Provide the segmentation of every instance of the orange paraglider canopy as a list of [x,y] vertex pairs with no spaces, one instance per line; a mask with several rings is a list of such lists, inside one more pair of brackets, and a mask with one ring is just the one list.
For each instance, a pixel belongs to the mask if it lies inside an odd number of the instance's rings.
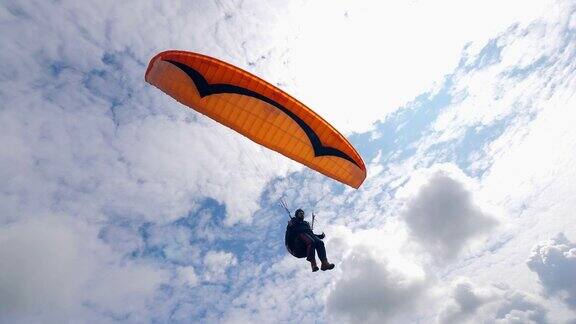
[[165,51],[155,56],[150,62],[145,76],[145,80],[185,105],[231,128],[255,142],[280,153],[325,175],[355,188],[359,187],[367,176],[364,161],[353,147],[335,128],[306,106],[286,93],[263,80],[239,68],[216,59],[196,53],[181,51]]

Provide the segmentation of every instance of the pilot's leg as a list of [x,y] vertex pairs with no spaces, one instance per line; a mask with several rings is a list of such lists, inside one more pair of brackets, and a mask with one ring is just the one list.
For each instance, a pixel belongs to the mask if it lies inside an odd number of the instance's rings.
[[307,253],[307,260],[310,262],[311,266],[313,272],[318,271],[318,267],[316,263],[315,252],[315,241],[309,234],[303,233],[299,235],[299,237],[305,244]]

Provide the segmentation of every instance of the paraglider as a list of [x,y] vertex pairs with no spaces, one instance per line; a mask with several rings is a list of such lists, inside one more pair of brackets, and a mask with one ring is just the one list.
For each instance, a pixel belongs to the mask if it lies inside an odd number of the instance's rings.
[[[242,134],[253,141],[300,163],[329,177],[354,188],[358,189],[366,177],[366,167],[359,154],[343,135],[316,113],[306,106],[280,89],[253,75],[239,68],[211,57],[196,53],[181,51],[166,51],[156,55],[149,63],[145,76],[145,80],[183,104]],[[293,218],[289,212],[290,220],[286,229],[285,244],[290,254],[298,258],[306,258],[310,263],[313,271],[334,269],[334,264],[328,263],[324,242],[324,233],[318,235],[313,232],[313,227],[304,218],[304,210],[298,209]],[[320,269],[316,263],[316,252],[321,262]],[[283,207],[288,210],[284,202]]]
[[150,60],[145,76],[145,80],[185,105],[240,133],[255,142],[279,153],[323,174],[354,188],[359,188],[366,177],[366,169],[363,160],[351,144],[332,126],[309,108],[283,91],[261,79],[239,68],[211,57],[195,53],[182,51],[164,51]]
[[305,216],[305,212],[301,209],[296,209],[294,218],[292,216],[287,226],[285,236],[285,245],[289,253],[298,258],[306,258],[310,263],[313,272],[318,271],[315,254],[317,253],[321,263],[320,269],[324,271],[333,269],[336,266],[328,261],[324,242],[322,241],[325,237],[324,233],[318,235],[313,232],[313,229],[308,222],[304,220]]

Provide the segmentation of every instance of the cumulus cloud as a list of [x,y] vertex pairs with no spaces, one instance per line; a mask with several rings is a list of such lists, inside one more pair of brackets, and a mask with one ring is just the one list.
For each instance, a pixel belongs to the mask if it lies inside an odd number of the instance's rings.
[[179,267],[176,269],[177,275],[177,281],[178,283],[186,285],[190,287],[193,287],[197,285],[199,281],[198,277],[195,272],[194,267],[190,266],[186,266],[184,267]]
[[449,166],[434,167],[426,171],[423,177],[408,186],[413,187],[413,193],[408,201],[403,214],[404,218],[413,237],[438,260],[446,261],[454,259],[470,240],[482,234],[489,232],[496,224],[496,220],[473,201],[473,193],[466,185],[467,179],[457,168]]
[[237,261],[236,257],[233,253],[222,251],[208,251],[204,257],[203,262],[205,268],[204,276],[204,280],[210,282],[216,282],[221,281],[226,279],[226,273],[229,268],[236,265]]
[[547,310],[532,297],[524,293],[514,290],[502,285],[496,285],[485,287],[476,285],[466,278],[458,278],[451,284],[450,297],[438,316],[438,322],[442,324],[471,323],[506,323],[510,324],[515,323],[546,323]]
[[380,256],[375,255],[367,246],[358,246],[339,265],[342,269],[341,275],[333,285],[327,297],[326,306],[328,316],[333,318],[340,322],[353,323],[382,323],[390,321],[400,316],[404,316],[406,312],[425,300],[425,294],[428,287],[428,281],[426,277],[410,275],[392,267],[387,261]]
[[536,273],[543,287],[548,294],[560,296],[571,308],[576,309],[576,243],[570,242],[563,233],[560,233],[548,241],[537,245],[533,248],[532,253],[527,262],[529,269]]
[[60,322],[85,316],[93,316],[97,318],[106,314],[135,318],[146,316],[146,307],[159,285],[167,279],[165,272],[149,265],[123,261],[110,249],[99,241],[96,234],[84,225],[61,215],[57,217],[46,217],[41,220],[31,220],[17,223],[0,229],[0,303],[0,317],[17,321],[34,321]]
[[78,239],[70,229],[60,222],[50,221],[37,221],[28,223],[21,223],[0,229],[0,305],[0,317],[16,318],[32,314],[36,314],[54,321],[61,315],[63,319],[72,312],[82,284],[89,275],[90,268],[89,263],[81,258]]
[[[251,221],[252,213],[258,209],[258,198],[266,181],[290,164],[286,160],[274,159],[271,154],[228,129],[190,111],[142,80],[147,60],[160,48],[184,48],[204,52],[201,44],[218,44],[209,53],[225,59],[226,46],[230,46],[237,65],[247,65],[252,56],[258,57],[257,41],[235,42],[226,34],[231,26],[241,24],[243,20],[225,20],[223,11],[229,10],[239,17],[247,13],[233,4],[221,8],[213,2],[193,2],[181,7],[177,15],[173,9],[179,6],[142,4],[134,16],[132,8],[106,0],[97,5],[73,3],[3,3],[0,7],[6,25],[0,32],[6,46],[0,57],[0,83],[5,90],[0,95],[4,108],[0,113],[0,126],[3,130],[3,144],[0,148],[0,176],[3,180],[2,209],[11,213],[0,215],[2,219],[53,207],[71,214],[83,214],[89,217],[103,209],[111,219],[119,215],[154,221],[175,219],[186,213],[199,200],[210,197],[226,204],[228,224]],[[187,34],[198,36],[191,44],[179,41],[183,26],[174,34],[160,26],[171,20],[170,26],[178,25],[177,21],[210,21],[205,32]],[[219,32],[225,32],[224,38],[216,43],[211,39]],[[263,35],[268,28],[257,28],[259,35]],[[232,28],[238,38],[240,28]],[[259,155],[259,160],[247,155]]]
[[[195,1],[184,3],[153,1],[138,6],[114,1],[85,2],[7,1],[0,4],[2,50],[0,54],[0,128],[3,132],[0,159],[0,318],[25,322],[49,321],[134,322],[202,321],[206,316],[217,320],[229,300],[238,301],[237,321],[302,321],[323,311],[322,289],[333,277],[300,277],[299,267],[290,265],[290,271],[273,274],[262,269],[264,263],[254,256],[252,266],[243,267],[240,284],[226,277],[242,257],[223,251],[204,252],[215,245],[227,249],[218,228],[190,224],[190,228],[162,227],[190,212],[207,196],[223,204],[228,225],[251,221],[253,212],[259,208],[261,191],[268,178],[284,174],[291,164],[276,158],[228,130],[185,109],[142,81],[146,62],[154,53],[167,48],[182,48],[210,54],[245,68],[283,86],[345,131],[362,130],[423,91],[436,87],[443,76],[459,63],[462,46],[473,38],[491,38],[493,30],[486,30],[486,16],[496,31],[525,16],[539,14],[546,1],[530,3],[516,0],[503,9],[501,1],[481,2],[470,11],[470,5],[451,0],[432,3],[385,3],[387,10],[375,10],[377,1],[354,7],[346,1],[334,4],[286,2],[263,5],[261,1]],[[368,290],[359,299],[376,297],[397,306],[398,310],[377,302],[343,308],[340,318],[363,318],[356,309],[365,309],[367,321],[402,317],[401,312],[414,309],[411,300],[424,298],[428,279],[398,270],[393,261],[354,249],[361,267],[355,270],[349,257],[331,276],[343,270],[328,298],[334,306],[346,302],[344,290],[357,282]],[[366,227],[382,219],[366,205],[388,206],[373,196],[331,190],[343,213],[327,211],[326,223],[333,219],[353,227]],[[549,80],[545,75],[572,81],[572,47],[545,47],[567,54],[565,69],[536,76],[542,80]],[[83,226],[52,220],[35,220],[38,211],[55,211],[73,215]],[[384,76],[370,84],[361,99],[343,80],[369,80],[373,76]],[[356,37],[375,30],[387,30],[389,46]],[[447,251],[445,259],[456,253],[446,246],[446,235],[436,232],[436,239],[428,237],[420,243],[439,242],[437,249]],[[480,232],[468,229],[454,240],[466,244],[489,229]],[[367,59],[348,66],[342,63],[361,52],[369,53]],[[498,114],[500,110],[476,100],[468,105]],[[431,22],[425,32],[404,15]],[[490,77],[472,80],[481,95]],[[429,46],[430,35],[444,35],[441,46]],[[439,24],[436,13],[448,12],[459,12]],[[515,309],[508,313],[511,319],[522,319],[527,313]],[[471,309],[485,300],[472,298],[462,304]],[[353,117],[343,106],[364,106]],[[574,89],[569,84],[550,82],[550,89],[559,88]],[[362,274],[375,275],[374,287],[363,281]],[[339,66],[340,78],[325,79],[335,67]],[[522,59],[521,69],[539,61]],[[459,193],[458,186],[447,180],[448,187]],[[514,101],[506,100],[505,107],[517,107]],[[414,229],[428,226],[413,220]],[[537,87],[526,92],[547,94]],[[511,89],[510,82],[493,88]],[[305,180],[301,196],[310,191]],[[342,255],[329,251],[337,263]],[[317,24],[319,12],[327,24]],[[325,39],[323,48],[318,48],[317,39]],[[381,94],[385,87],[399,90]],[[464,109],[456,109],[454,116],[461,116]],[[446,124],[459,124],[446,117]],[[383,11],[392,19],[381,19]],[[513,52],[524,53],[522,45]],[[142,224],[151,224],[149,233]],[[289,305],[297,305],[298,315]]]
[[476,311],[483,305],[491,300],[492,296],[491,292],[484,289],[480,289],[473,287],[472,283],[464,279],[454,282],[451,293],[452,302],[446,306],[446,308],[441,312],[439,323],[457,323],[462,322],[466,319],[475,314]]

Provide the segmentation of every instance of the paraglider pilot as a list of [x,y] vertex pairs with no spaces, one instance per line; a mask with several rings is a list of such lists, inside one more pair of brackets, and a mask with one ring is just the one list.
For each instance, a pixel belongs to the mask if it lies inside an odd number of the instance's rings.
[[321,240],[325,237],[324,233],[318,235],[314,233],[309,223],[304,220],[305,212],[301,209],[297,209],[295,213],[295,217],[292,217],[287,226],[285,238],[285,244],[289,252],[294,256],[298,258],[306,257],[307,261],[309,261],[313,272],[319,271],[316,261],[315,255],[317,251],[321,264],[320,269],[324,271],[333,269],[335,265],[328,262],[324,242]]

